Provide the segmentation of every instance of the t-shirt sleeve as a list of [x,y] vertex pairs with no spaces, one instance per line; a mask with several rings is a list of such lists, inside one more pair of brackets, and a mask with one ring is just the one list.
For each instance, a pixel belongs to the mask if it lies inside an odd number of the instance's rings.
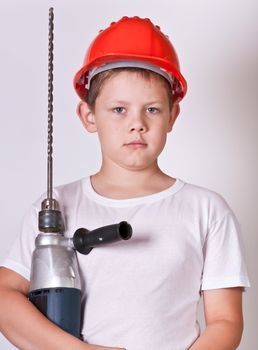
[[4,260],[0,264],[2,266],[10,269],[16,272],[28,280],[30,280],[30,274],[32,254],[35,246],[35,239],[38,233],[38,212],[36,206],[32,206],[24,217],[22,224],[20,233],[18,234],[13,243],[9,252]]
[[250,285],[247,272],[245,260],[243,243],[241,237],[240,226],[235,216],[229,208],[222,217],[213,221],[209,228],[203,248],[204,264],[203,270],[201,290],[235,287],[249,287]]

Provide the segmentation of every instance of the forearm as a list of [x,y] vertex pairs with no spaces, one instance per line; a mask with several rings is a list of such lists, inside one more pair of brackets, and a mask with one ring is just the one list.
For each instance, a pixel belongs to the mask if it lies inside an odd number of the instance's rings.
[[22,293],[14,290],[1,290],[0,307],[1,311],[0,320],[0,328],[3,334],[17,347],[22,350],[61,350],[69,350],[73,349],[80,350],[97,350],[112,349],[106,347],[90,345],[83,342],[67,333],[48,320],[40,313]]
[[1,290],[0,310],[1,308],[0,325],[2,333],[15,345],[20,349],[29,350],[40,350],[46,349],[50,350],[61,349],[71,349],[71,346],[78,346],[78,349],[86,349],[80,346],[82,342],[63,331],[45,318],[27,299],[23,294],[17,291],[5,289],[7,290]]
[[241,339],[242,331],[242,326],[230,321],[224,320],[219,320],[207,326],[203,333],[190,348],[189,350],[233,350],[237,349]]

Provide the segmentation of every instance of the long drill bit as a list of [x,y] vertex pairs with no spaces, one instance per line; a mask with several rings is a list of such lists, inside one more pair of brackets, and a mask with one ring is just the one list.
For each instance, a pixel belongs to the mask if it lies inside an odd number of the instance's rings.
[[[48,156],[47,167],[47,197],[50,201],[50,207],[52,202],[53,194],[53,156],[52,158],[53,150],[53,65],[54,33],[54,11],[52,7],[49,10],[49,23],[48,46],[48,148],[47,152]],[[54,209],[53,207],[49,209]]]
[[41,204],[41,210],[39,213],[39,230],[46,233],[51,232],[57,232],[61,233],[63,229],[63,223],[61,213],[59,209],[59,204],[57,200],[53,198],[53,65],[54,33],[54,11],[52,7],[49,10],[49,22],[48,45],[48,126],[47,149],[47,198],[45,198]]

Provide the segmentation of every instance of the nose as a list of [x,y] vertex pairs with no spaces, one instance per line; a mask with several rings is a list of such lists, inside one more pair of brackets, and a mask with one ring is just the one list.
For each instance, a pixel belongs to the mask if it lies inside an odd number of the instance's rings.
[[136,132],[143,133],[147,131],[147,126],[143,116],[142,117],[141,113],[135,113],[135,115],[131,116],[131,118],[129,126],[130,132]]

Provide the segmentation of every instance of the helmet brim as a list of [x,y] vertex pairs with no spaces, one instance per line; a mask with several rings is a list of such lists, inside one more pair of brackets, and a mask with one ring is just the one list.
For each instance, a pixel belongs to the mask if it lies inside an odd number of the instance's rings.
[[87,92],[86,83],[87,85],[87,73],[91,68],[95,67],[99,67],[104,64],[117,61],[126,60],[131,60],[140,61],[152,64],[164,70],[173,77],[177,79],[178,85],[177,91],[175,93],[175,102],[179,102],[185,95],[187,91],[187,84],[185,79],[176,67],[174,66],[168,61],[164,59],[151,56],[128,55],[114,54],[110,53],[105,55],[105,57],[99,57],[85,65],[76,73],[73,81],[74,87],[79,97],[83,100],[85,99]]

